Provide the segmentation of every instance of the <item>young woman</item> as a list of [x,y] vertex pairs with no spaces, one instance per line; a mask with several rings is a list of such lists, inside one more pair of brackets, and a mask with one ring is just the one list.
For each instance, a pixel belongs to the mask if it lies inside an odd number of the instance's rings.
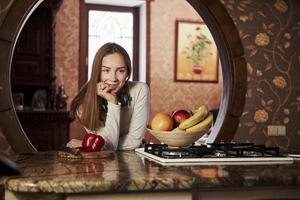
[[[87,131],[102,136],[105,141],[103,149],[118,150],[133,150],[141,145],[145,130],[149,117],[149,104],[150,100],[149,89],[145,83],[128,81],[131,73],[131,63],[130,58],[126,50],[116,43],[106,43],[100,48],[96,54],[93,62],[91,78],[81,89],[77,95],[73,100],[71,104],[71,116],[79,120]],[[81,146],[81,140],[72,139],[67,145],[69,147],[77,147]]]

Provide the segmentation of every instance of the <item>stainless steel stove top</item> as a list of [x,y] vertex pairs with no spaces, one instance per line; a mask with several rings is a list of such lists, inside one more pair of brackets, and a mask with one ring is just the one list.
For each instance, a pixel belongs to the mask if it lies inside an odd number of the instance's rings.
[[139,148],[135,150],[138,154],[149,159],[159,163],[163,165],[231,165],[242,164],[246,165],[253,164],[293,164],[293,158],[281,155],[278,148],[268,147],[263,146],[265,145],[255,145],[251,143],[237,144],[229,144],[215,144],[196,146],[192,146],[185,148],[171,148],[164,144],[146,144],[144,148]]

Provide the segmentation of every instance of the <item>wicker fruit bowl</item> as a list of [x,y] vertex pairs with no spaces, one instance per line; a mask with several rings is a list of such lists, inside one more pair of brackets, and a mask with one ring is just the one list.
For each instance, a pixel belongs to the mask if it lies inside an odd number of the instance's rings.
[[161,142],[168,145],[168,146],[177,147],[185,147],[189,146],[199,139],[206,133],[207,133],[207,129],[206,131],[199,132],[199,131],[194,132],[178,131],[161,131],[153,130],[149,128],[147,128],[147,131]]

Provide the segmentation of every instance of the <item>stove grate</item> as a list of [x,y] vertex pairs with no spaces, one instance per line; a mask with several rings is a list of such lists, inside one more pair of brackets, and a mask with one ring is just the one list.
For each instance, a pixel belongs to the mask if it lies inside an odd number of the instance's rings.
[[279,148],[277,147],[267,147],[264,145],[256,145],[253,143],[211,143],[213,144],[199,145],[201,146],[192,145],[188,147],[170,147],[165,144],[145,144],[144,151],[153,155],[164,158],[206,158],[229,157],[280,157]]

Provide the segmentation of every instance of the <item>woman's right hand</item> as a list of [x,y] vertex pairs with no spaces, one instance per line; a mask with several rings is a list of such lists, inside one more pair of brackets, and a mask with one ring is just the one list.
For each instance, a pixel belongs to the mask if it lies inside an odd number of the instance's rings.
[[72,148],[77,148],[82,146],[82,140],[75,139],[71,139],[66,145],[67,147]]
[[105,83],[103,82],[99,82],[97,85],[97,95],[100,96],[108,101],[112,103],[117,104],[117,95],[114,93],[109,92],[111,91],[110,87]]

